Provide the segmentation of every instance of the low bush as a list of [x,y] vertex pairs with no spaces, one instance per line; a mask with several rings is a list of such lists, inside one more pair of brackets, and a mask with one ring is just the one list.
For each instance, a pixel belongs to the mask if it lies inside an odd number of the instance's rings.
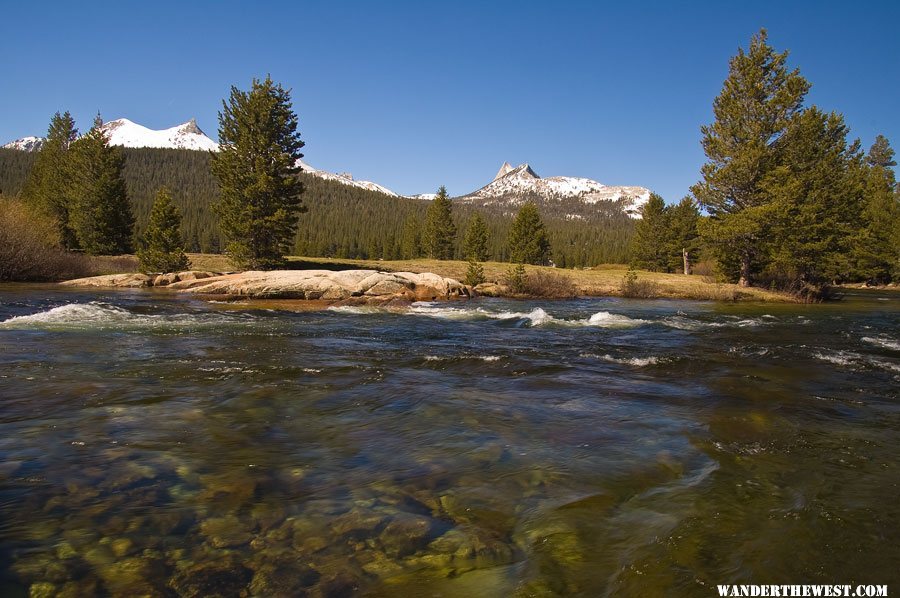
[[563,274],[544,269],[532,270],[527,276],[525,283],[525,293],[536,297],[557,298],[572,298],[578,295],[577,288],[572,279]]
[[633,269],[629,269],[623,278],[621,286],[621,293],[623,297],[636,298],[651,298],[659,296],[659,285],[655,282],[648,280],[642,280],[638,278],[637,274]]
[[519,264],[508,270],[503,282],[514,294],[546,298],[571,298],[577,296],[577,288],[572,279],[563,274],[540,268],[527,271],[524,265]]
[[95,275],[101,273],[133,272],[136,268],[136,260],[132,257],[92,257],[66,251],[61,247],[57,225],[51,217],[38,213],[19,201],[0,197],[0,281],[30,281],[43,282],[64,280]]

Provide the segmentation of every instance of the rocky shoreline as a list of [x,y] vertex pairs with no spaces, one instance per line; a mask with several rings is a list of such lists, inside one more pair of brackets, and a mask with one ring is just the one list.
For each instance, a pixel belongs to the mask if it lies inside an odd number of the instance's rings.
[[98,276],[65,281],[63,286],[106,288],[156,288],[195,295],[252,299],[277,299],[318,300],[360,303],[382,303],[396,301],[434,301],[472,298],[475,294],[474,289],[456,280],[429,273],[395,272],[391,273],[372,270],[277,270],[273,271],[249,271],[234,273],[191,271],[153,275],[135,273]]

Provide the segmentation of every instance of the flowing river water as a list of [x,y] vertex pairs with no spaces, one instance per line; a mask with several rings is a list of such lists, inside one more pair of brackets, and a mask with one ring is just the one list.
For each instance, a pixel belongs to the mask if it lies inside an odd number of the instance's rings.
[[593,299],[559,302],[486,299],[393,309],[353,308],[295,311],[203,302],[154,292],[78,292],[51,286],[0,286],[0,596],[37,596],[714,596],[716,583],[872,583],[900,587],[900,294],[857,291],[835,304],[814,306],[737,304],[658,300]]

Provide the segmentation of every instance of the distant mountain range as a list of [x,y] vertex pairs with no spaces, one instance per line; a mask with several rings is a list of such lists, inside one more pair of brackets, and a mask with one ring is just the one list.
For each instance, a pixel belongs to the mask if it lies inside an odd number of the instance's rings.
[[[591,206],[600,202],[617,203],[625,214],[639,218],[641,207],[649,200],[650,190],[637,186],[608,186],[587,178],[556,176],[541,179],[527,163],[514,168],[506,161],[490,183],[474,192],[458,197],[454,201],[506,212],[515,212],[524,201],[533,200],[543,209],[561,213],[566,219],[584,219],[589,216]],[[105,123],[103,127],[112,145],[136,148],[141,147],[217,151],[219,146],[200,129],[194,119],[170,129],[154,130],[122,118]],[[377,183],[355,179],[348,173],[333,173],[315,168],[301,161],[300,165],[305,172],[321,178],[395,197],[400,195]],[[39,137],[25,137],[6,144],[2,147],[26,151],[38,151],[45,140]],[[410,196],[415,199],[432,200],[436,194],[426,193]]]

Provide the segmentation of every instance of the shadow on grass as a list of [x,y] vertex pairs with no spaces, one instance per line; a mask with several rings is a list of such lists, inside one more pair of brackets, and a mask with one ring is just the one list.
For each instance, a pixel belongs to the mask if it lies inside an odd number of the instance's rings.
[[308,260],[303,258],[289,257],[287,263],[282,269],[291,270],[320,270],[337,271],[367,269],[377,270],[385,272],[392,272],[396,269],[388,267],[386,263],[382,262],[375,264],[366,263],[361,265],[358,261],[347,260],[321,261]]

